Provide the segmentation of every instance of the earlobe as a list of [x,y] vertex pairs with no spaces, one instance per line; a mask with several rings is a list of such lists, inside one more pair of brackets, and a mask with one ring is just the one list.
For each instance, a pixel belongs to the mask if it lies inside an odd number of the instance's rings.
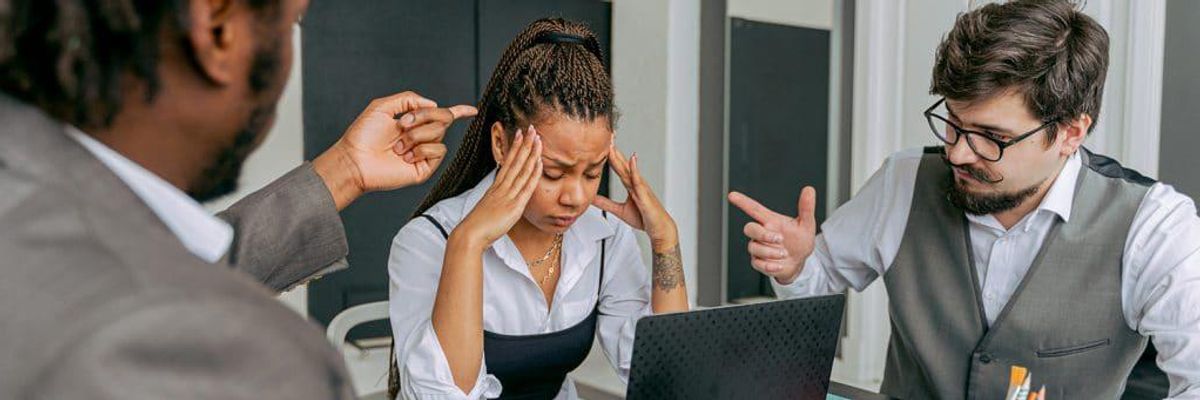
[[1089,115],[1084,114],[1065,126],[1065,138],[1064,142],[1066,152],[1068,156],[1082,146],[1087,136],[1093,121]]

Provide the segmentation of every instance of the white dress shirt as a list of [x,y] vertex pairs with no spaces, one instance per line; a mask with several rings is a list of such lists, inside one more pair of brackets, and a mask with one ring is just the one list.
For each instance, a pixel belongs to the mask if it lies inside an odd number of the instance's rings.
[[[1125,321],[1131,329],[1150,337],[1158,351],[1158,365],[1169,377],[1171,398],[1200,397],[1200,222],[1193,201],[1166,184],[1156,183],[1149,189],[1136,213],[1126,241],[1122,263],[1121,303]],[[861,291],[890,267],[899,250],[909,215],[922,149],[911,149],[892,155],[851,200],[836,210],[822,225],[822,234],[817,236],[814,250],[796,281],[785,286],[773,281],[777,293],[784,297],[811,296],[842,292],[849,288]],[[971,245],[988,323],[993,323],[1022,280],[1056,219],[1070,220],[1076,184],[1082,165],[1078,152],[1070,157],[1038,207],[1007,231],[992,215],[979,216],[967,215]]]
[[67,126],[68,135],[76,140],[129,187],[169,229],[193,255],[208,263],[215,263],[221,259],[232,245],[234,230],[229,224],[211,214],[192,198],[163,179],[74,127]]
[[[598,292],[600,313],[596,335],[603,350],[623,380],[628,378],[636,320],[650,313],[650,277],[631,227],[610,214],[606,220],[598,208],[590,207],[563,235],[561,275],[549,310],[542,290],[530,274],[526,262],[513,242],[505,235],[484,252],[483,325],[486,331],[506,335],[532,335],[560,331],[573,326],[587,318],[596,306]],[[482,367],[471,393],[465,393],[455,384],[447,361],[431,324],[431,314],[441,273],[446,241],[436,227],[422,217],[408,222],[394,238],[388,265],[390,283],[389,310],[402,388],[399,399],[476,399],[497,397],[502,389],[500,382]],[[426,212],[450,231],[472,210],[495,179],[494,171],[472,189],[458,196],[440,202]],[[556,399],[574,399],[578,397],[573,384],[568,377]],[[606,240],[603,285],[599,291],[601,240]]]

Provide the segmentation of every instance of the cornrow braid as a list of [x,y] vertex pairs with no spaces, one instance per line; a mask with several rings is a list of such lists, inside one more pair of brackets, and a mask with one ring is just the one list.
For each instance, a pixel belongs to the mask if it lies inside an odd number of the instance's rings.
[[[51,116],[83,128],[109,126],[123,105],[122,78],[128,74],[146,83],[146,90],[141,97],[146,102],[152,101],[159,88],[157,72],[162,37],[183,43],[190,16],[186,0],[0,0],[0,91],[38,107]],[[244,0],[253,10],[264,10],[278,0]],[[164,28],[170,28],[169,35],[163,36]]]
[[[534,20],[509,45],[503,53],[484,91],[478,106],[480,112],[471,123],[454,158],[433,189],[422,202],[413,215],[418,216],[442,200],[456,196],[473,187],[497,166],[491,152],[490,126],[498,122],[503,126],[508,137],[512,137],[517,129],[554,113],[587,121],[605,118],[611,130],[616,119],[612,85],[599,43],[594,33],[583,24],[558,18]],[[388,381],[389,398],[395,398],[399,391],[399,374],[393,344]]]

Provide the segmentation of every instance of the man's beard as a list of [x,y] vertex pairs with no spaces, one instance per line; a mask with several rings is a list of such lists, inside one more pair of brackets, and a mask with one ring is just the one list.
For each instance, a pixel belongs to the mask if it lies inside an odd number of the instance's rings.
[[[236,191],[243,164],[269,129],[274,115],[278,99],[274,99],[253,109],[250,115],[231,144],[221,150],[217,156],[204,171],[199,180],[188,189],[187,194],[200,203],[212,200]],[[274,88],[280,79],[278,72],[281,66],[282,55],[278,40],[273,40],[255,53],[249,79],[251,93],[258,98],[268,90]]]
[[[977,215],[985,215],[1010,210],[1022,204],[1037,192],[1041,184],[1039,183],[1018,191],[983,194],[972,193],[962,186],[951,171],[945,183],[946,198],[955,206],[970,214]],[[1002,178],[998,180],[990,177],[984,172],[967,166],[954,166],[947,160],[943,158],[949,166],[959,168],[970,174],[980,182],[987,184],[993,184],[1003,180]]]

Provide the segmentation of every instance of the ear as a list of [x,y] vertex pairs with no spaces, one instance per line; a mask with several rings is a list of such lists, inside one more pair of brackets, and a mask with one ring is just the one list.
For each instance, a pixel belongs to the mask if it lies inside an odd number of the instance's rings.
[[186,38],[190,48],[193,63],[203,78],[217,85],[230,85],[235,79],[239,60],[237,42],[241,40],[248,40],[251,36],[242,31],[244,28],[234,23],[241,12],[249,12],[243,7],[238,7],[236,0],[191,0],[190,5],[190,23]]
[[490,131],[491,139],[491,146],[492,154],[497,165],[499,166],[503,166],[504,156],[508,147],[508,143],[506,143],[506,134],[503,126],[499,121],[492,124]]
[[1093,121],[1092,117],[1087,114],[1081,114],[1080,116],[1066,123],[1059,126],[1059,135],[1062,142],[1061,152],[1063,156],[1068,156],[1081,147],[1086,139],[1089,130],[1092,125]]

